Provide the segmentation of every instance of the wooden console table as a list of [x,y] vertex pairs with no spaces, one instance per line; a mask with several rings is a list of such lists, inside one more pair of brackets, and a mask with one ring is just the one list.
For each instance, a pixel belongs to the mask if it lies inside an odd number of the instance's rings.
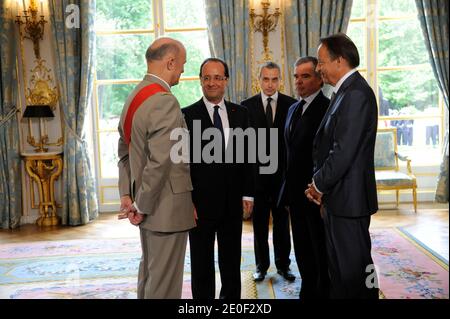
[[36,222],[39,226],[52,226],[60,224],[60,219],[57,215],[54,188],[54,183],[60,175],[63,167],[62,156],[62,151],[57,151],[55,152],[45,152],[41,153],[31,152],[25,152],[21,154],[25,162],[25,167],[28,174],[38,185],[39,197],[39,210],[40,216]]

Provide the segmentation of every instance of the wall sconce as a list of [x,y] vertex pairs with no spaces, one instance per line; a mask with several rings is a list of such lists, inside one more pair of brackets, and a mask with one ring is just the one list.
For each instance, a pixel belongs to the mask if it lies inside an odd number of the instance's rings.
[[[38,19],[38,11],[37,4],[36,0],[31,0],[27,11],[26,6],[26,0],[22,0],[23,6],[23,16],[20,16],[18,10],[15,22],[19,25],[19,31],[22,25],[24,25],[25,38],[32,40],[35,57],[40,60],[40,53],[39,40],[43,40],[44,30],[44,26],[47,22],[44,18],[43,4],[43,0],[40,1],[40,8],[41,12],[40,19]],[[17,1],[18,6],[18,0]]]
[[255,32],[261,32],[263,37],[264,60],[267,61],[271,60],[270,51],[268,46],[269,36],[269,32],[274,31],[278,23],[278,19],[281,14],[279,11],[279,7],[276,7],[274,13],[269,13],[270,1],[268,0],[262,0],[260,3],[262,7],[263,13],[261,14],[255,14],[255,8],[254,1],[251,1],[251,6],[249,15],[250,17],[251,28],[253,28]]

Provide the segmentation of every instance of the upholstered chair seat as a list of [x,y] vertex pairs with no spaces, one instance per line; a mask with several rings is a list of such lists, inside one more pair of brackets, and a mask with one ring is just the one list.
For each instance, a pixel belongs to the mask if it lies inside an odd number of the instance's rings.
[[[416,178],[412,172],[411,165],[411,160],[397,152],[397,129],[395,128],[378,129],[376,140],[374,160],[376,170],[375,174],[377,186],[377,190],[396,190],[396,203],[398,208],[399,200],[399,191],[402,189],[412,189],[412,194],[414,207],[414,211],[417,212],[417,185]],[[399,160],[406,162],[406,172],[401,172],[399,166]]]

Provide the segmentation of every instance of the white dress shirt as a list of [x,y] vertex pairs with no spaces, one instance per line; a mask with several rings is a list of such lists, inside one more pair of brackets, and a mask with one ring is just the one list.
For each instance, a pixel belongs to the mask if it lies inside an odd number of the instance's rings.
[[219,103],[215,104],[209,101],[204,97],[203,96],[203,101],[207,109],[209,115],[211,119],[212,123],[214,123],[214,116],[213,118],[214,110],[214,106],[218,104],[219,108],[218,112],[222,122],[222,126],[224,131],[225,147],[228,145],[229,131],[229,123],[228,116],[224,100],[222,97],[222,99]]

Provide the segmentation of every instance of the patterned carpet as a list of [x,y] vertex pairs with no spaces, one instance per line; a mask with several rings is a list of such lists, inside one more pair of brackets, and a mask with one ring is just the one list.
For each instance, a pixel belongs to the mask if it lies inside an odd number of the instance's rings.
[[[73,298],[131,299],[136,298],[136,280],[140,251],[138,239],[101,239],[99,240],[72,240],[60,242],[37,242],[22,244],[8,244],[0,246],[0,298],[10,299],[23,298],[31,299],[38,298],[60,299]],[[373,249],[373,256],[379,276],[380,288],[384,297],[390,299],[448,299],[448,262],[401,230],[401,229],[372,229]],[[262,283],[254,283],[251,276],[254,270],[253,241],[252,234],[244,235],[242,244],[243,250],[241,266],[242,272],[242,297],[248,299],[297,299],[301,283],[293,254],[291,268],[298,276],[292,284],[288,282],[278,275],[273,267],[269,269],[268,275]],[[183,298],[191,299],[189,251],[186,256],[183,292]],[[220,276],[217,272],[216,279],[217,292],[220,288]]]

